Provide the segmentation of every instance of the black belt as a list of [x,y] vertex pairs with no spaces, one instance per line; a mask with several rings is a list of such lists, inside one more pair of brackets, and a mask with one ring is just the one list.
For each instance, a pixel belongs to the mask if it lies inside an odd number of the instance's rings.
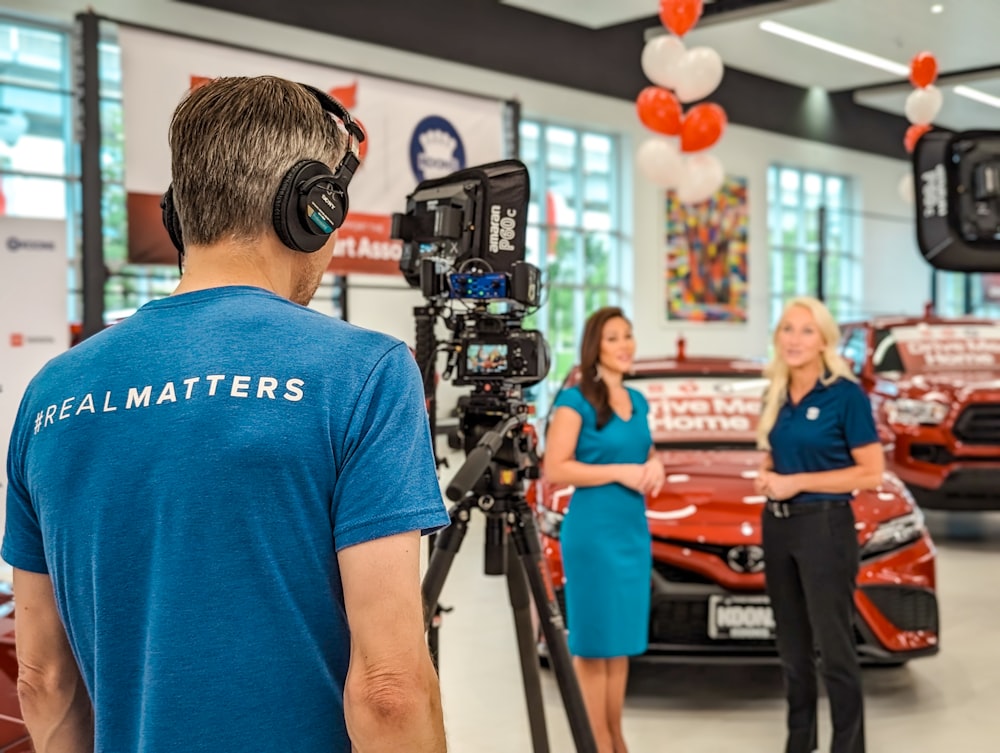
[[768,500],[765,508],[776,518],[786,518],[797,515],[813,512],[835,509],[847,506],[851,503],[847,500],[826,499],[809,502],[792,502]]

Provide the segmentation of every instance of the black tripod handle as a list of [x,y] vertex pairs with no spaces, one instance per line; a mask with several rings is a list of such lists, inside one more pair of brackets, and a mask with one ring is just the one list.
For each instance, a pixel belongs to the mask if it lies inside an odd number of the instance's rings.
[[482,476],[496,452],[503,443],[505,434],[516,426],[521,423],[521,418],[513,417],[500,422],[492,429],[484,434],[475,447],[469,452],[465,461],[456,473],[446,489],[446,496],[453,501],[459,501],[468,493]]
[[466,460],[456,473],[446,489],[446,496],[453,501],[458,501],[462,499],[480,478],[491,460],[493,453],[485,447],[477,446],[468,454]]

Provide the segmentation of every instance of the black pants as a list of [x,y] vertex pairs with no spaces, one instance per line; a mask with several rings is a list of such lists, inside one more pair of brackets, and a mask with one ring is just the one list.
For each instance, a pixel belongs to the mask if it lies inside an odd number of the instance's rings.
[[853,600],[859,557],[853,512],[848,504],[779,518],[766,509],[763,515],[763,535],[767,588],[775,615],[778,651],[784,671],[788,703],[788,737],[785,753],[810,753],[817,749],[817,694],[816,647],[820,653],[823,676],[830,702],[833,727],[832,753],[864,753],[863,696],[853,630],[854,611]]

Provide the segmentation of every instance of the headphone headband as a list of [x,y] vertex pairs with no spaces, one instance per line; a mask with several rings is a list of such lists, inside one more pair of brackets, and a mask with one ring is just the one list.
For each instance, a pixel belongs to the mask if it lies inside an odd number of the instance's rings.
[[[308,253],[319,250],[335,230],[340,227],[346,217],[349,205],[347,187],[360,165],[358,154],[360,145],[365,139],[364,130],[355,122],[346,108],[330,94],[308,84],[297,84],[316,99],[325,113],[339,119],[348,138],[347,150],[334,172],[327,165],[316,160],[303,160],[290,167],[280,182],[272,207],[272,225],[280,240],[289,248]],[[171,240],[178,251],[178,264],[180,268],[184,250],[181,224],[174,205],[172,184],[161,199],[162,218]]]
[[307,84],[299,83],[300,86],[312,95],[326,112],[338,118],[343,125],[347,133],[349,141],[347,151],[356,155],[359,146],[366,138],[364,131],[353,119],[347,109],[331,95],[317,88]]

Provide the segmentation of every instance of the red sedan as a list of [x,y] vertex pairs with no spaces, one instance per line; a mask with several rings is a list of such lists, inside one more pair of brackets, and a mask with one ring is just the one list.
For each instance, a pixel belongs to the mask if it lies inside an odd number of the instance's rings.
[[[652,595],[648,655],[686,661],[776,659],[773,616],[766,593],[760,522],[764,500],[752,486],[762,455],[755,447],[755,431],[765,384],[760,363],[719,358],[679,358],[639,361],[627,385],[642,392],[650,404],[649,425],[668,476],[663,492],[647,500],[647,516],[653,543]],[[855,594],[857,650],[865,663],[902,664],[912,658],[934,654],[939,650],[938,606],[935,591],[935,551],[921,512],[905,486],[890,472],[877,490],[859,492],[853,502],[862,559]],[[545,557],[562,606],[563,575],[558,532],[574,489],[547,483],[543,475],[528,493],[537,513]],[[563,387],[575,384],[575,371]]]

